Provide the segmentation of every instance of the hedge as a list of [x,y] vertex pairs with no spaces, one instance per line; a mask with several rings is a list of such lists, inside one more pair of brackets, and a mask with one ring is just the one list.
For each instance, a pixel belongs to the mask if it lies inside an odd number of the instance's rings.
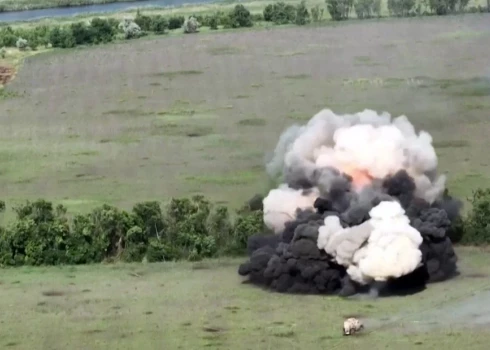
[[[119,21],[113,18],[104,19],[96,17],[88,21],[81,21],[66,25],[56,25],[52,26],[42,25],[30,29],[5,26],[0,29],[0,48],[16,46],[20,38],[30,49],[35,50],[40,46],[63,48],[70,48],[80,45],[94,45],[113,41],[117,38],[124,38],[128,39],[145,35],[151,33],[159,35],[166,33],[170,30],[183,29],[184,23],[192,17],[201,25],[213,29],[218,29],[219,25],[225,28],[251,27],[258,22],[269,22],[276,25],[289,24],[304,25],[309,23],[322,21],[323,11],[318,5],[308,10],[305,0],[295,6],[280,1],[266,6],[262,14],[252,14],[243,4],[238,4],[228,12],[218,11],[210,15],[192,15],[187,18],[180,16],[165,17],[161,15],[144,15],[138,10],[134,19],[129,19],[134,22],[133,27],[138,27],[138,35],[129,35],[122,30]],[[416,1],[394,0],[389,0],[388,5],[391,16],[399,16],[442,15],[457,12],[483,12],[489,10],[480,6],[467,9],[468,0],[429,0],[427,10],[423,10],[420,5],[415,7]],[[333,20],[347,20],[353,9],[359,19],[380,17],[380,0],[326,0],[325,7],[330,14]]]
[[[175,198],[163,209],[157,201],[151,201],[135,204],[131,211],[125,211],[109,205],[103,205],[86,214],[77,214],[69,221],[66,208],[61,205],[54,207],[52,203],[41,199],[32,202],[28,201],[13,208],[16,214],[15,220],[4,227],[0,227],[0,265],[5,266],[34,265],[82,264],[118,260],[130,262],[146,260],[150,262],[187,259],[193,260],[224,255],[237,255],[244,254],[248,237],[264,230],[261,209],[255,210],[244,208],[236,212],[233,221],[228,210],[225,206],[214,206],[202,196],[195,196],[191,198]],[[3,201],[0,205],[0,210],[6,210]]]
[[[102,205],[85,214],[77,214],[68,220],[67,209],[61,205],[54,207],[53,203],[40,199],[32,202],[28,201],[13,208],[17,218],[4,227],[0,226],[0,266],[79,264],[106,262],[118,260],[128,262],[141,261],[156,262],[160,261],[195,260],[220,256],[235,256],[245,254],[247,241],[250,236],[266,230],[263,222],[262,197],[258,195],[252,198],[247,205],[230,215],[228,208],[222,205],[213,205],[202,196],[198,195],[189,198],[174,198],[164,207],[154,200],[135,204],[131,211],[122,210],[110,205]],[[477,189],[469,200],[472,208],[466,216],[455,222],[448,233],[452,241],[464,245],[486,245],[490,243],[490,189]],[[0,212],[5,211],[6,207],[4,202],[0,200]]]

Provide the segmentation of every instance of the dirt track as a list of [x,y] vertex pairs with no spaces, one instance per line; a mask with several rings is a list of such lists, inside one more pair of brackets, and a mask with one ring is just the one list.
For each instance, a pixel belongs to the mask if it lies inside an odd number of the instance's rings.
[[5,85],[10,82],[13,77],[15,73],[15,69],[11,67],[0,66],[0,86],[3,85]]

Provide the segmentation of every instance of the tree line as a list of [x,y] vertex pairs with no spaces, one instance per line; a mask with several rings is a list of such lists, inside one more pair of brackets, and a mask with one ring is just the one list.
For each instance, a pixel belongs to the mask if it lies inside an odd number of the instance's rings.
[[[28,201],[13,208],[16,215],[15,219],[0,228],[0,266],[83,264],[115,261],[138,262],[145,261],[152,262],[186,260],[197,260],[222,256],[239,256],[245,254],[248,236],[267,231],[263,222],[262,197],[256,196],[240,209],[232,212],[224,205],[214,205],[200,194],[189,198],[173,198],[165,207],[156,201],[137,203],[129,212],[110,205],[102,205],[85,214],[77,214],[69,217],[66,208],[41,199],[34,201]],[[465,217],[455,221],[448,231],[448,235],[454,244],[479,246],[490,244],[490,188],[476,190],[470,200],[471,209]],[[0,201],[0,213],[6,210],[5,202]]]
[[[60,48],[71,48],[81,45],[93,45],[111,42],[117,39],[132,39],[151,34],[160,35],[179,29],[186,33],[197,33],[200,27],[207,27],[213,30],[253,27],[254,23],[267,22],[276,25],[283,25],[287,24],[300,25],[322,22],[324,18],[324,9],[317,5],[308,10],[305,0],[296,5],[279,2],[267,5],[262,13],[252,14],[244,5],[239,4],[229,11],[219,11],[207,15],[175,16],[166,17],[161,15],[144,15],[138,10],[134,18],[126,18],[121,21],[114,18],[105,18],[95,17],[88,21],[81,21],[63,25],[41,25],[30,28],[13,28],[9,26],[5,26],[0,29],[0,52],[2,56],[6,55],[5,47],[16,47],[22,50],[35,50],[40,46]],[[482,12],[489,10],[480,6],[467,9],[469,0],[423,0],[418,2],[414,0],[388,0],[387,4],[390,15],[400,17],[430,15],[444,15],[452,13],[471,12]],[[362,19],[381,17],[381,0],[326,0],[326,8],[332,20],[339,21],[349,19],[354,12],[357,18]]]
[[[230,212],[227,207],[221,205],[215,206],[200,195],[189,198],[173,198],[164,208],[158,201],[149,201],[136,204],[129,212],[110,205],[102,205],[85,214],[77,214],[69,218],[66,207],[43,200],[29,201],[14,207],[15,219],[0,228],[0,266],[79,264],[84,264],[118,260],[129,262],[145,260],[149,262],[176,260],[198,260],[211,257],[240,255],[244,253],[248,237],[264,230],[262,209],[258,207],[245,206],[235,212]],[[0,210],[5,211],[5,203],[0,201]]]

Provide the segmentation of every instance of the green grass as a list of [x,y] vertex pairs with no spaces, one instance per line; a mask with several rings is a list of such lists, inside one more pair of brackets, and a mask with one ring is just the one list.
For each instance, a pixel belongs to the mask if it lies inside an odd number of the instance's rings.
[[210,54],[214,56],[225,55],[230,55],[239,53],[243,51],[243,50],[237,47],[231,46],[225,46],[223,47],[212,47],[207,50],[209,53]]
[[282,78],[286,79],[297,80],[302,80],[311,78],[311,76],[307,74],[296,74],[294,75],[286,75]]
[[[490,172],[486,163],[485,142],[489,126],[488,78],[475,73],[485,69],[482,59],[473,58],[467,42],[474,40],[481,52],[486,53],[485,35],[466,36],[458,41],[442,41],[433,47],[443,59],[436,61],[427,54],[426,47],[444,32],[454,32],[454,21],[465,23],[465,32],[476,31],[471,23],[485,20],[479,15],[344,22],[329,30],[292,27],[254,28],[258,33],[246,34],[239,30],[201,33],[192,37],[174,34],[74,50],[53,51],[28,58],[11,86],[6,89],[0,105],[3,125],[0,148],[8,157],[1,161],[0,180],[6,185],[3,197],[9,204],[41,197],[68,205],[70,212],[87,210],[105,202],[129,209],[135,202],[153,199],[164,201],[173,196],[185,196],[199,191],[213,200],[226,202],[233,206],[240,205],[260,189],[264,172],[264,155],[273,150],[282,130],[295,122],[305,123],[322,108],[331,108],[337,113],[356,112],[368,108],[389,112],[394,116],[405,113],[418,129],[425,129],[433,135],[440,171],[448,173],[448,187],[457,197],[466,198],[477,186],[490,184]],[[384,29],[382,38],[377,34],[361,52],[356,44],[358,31],[377,33]],[[185,65],[182,62],[182,42],[195,39],[196,45],[187,46]],[[293,51],[285,37],[299,40]],[[406,23],[414,23],[414,32],[405,33]],[[261,174],[244,179],[239,175],[248,172]],[[403,48],[410,43],[412,52],[407,56]],[[455,53],[450,56],[440,54],[448,50]],[[123,67],[115,73],[114,67],[119,64]]]
[[267,124],[267,122],[265,119],[257,118],[249,118],[247,119],[243,119],[237,122],[239,123],[236,124],[243,126],[254,126],[258,127],[263,126]]
[[182,70],[180,71],[172,71],[153,73],[152,76],[157,77],[161,77],[171,79],[178,77],[185,76],[190,76],[199,75],[203,73],[202,71],[194,70]]
[[248,184],[256,181],[263,175],[259,172],[246,171],[246,172],[231,174],[212,175],[192,176],[186,177],[185,180],[191,182],[196,182],[203,185],[239,185]]
[[[335,296],[303,296],[272,293],[242,282],[236,270],[243,259],[212,260],[195,263],[122,264],[67,267],[27,267],[3,270],[1,279],[0,302],[1,310],[0,347],[7,349],[34,349],[38,348],[61,349],[153,349],[157,348],[174,349],[296,349],[338,348],[345,349],[435,349],[484,349],[490,338],[489,332],[482,332],[468,324],[466,329],[457,328],[456,322],[471,322],[470,315],[450,314],[461,305],[465,305],[471,297],[489,289],[490,257],[488,251],[466,248],[458,250],[462,275],[454,280],[432,285],[421,293],[406,297],[394,297],[375,300],[345,300]],[[357,336],[345,337],[340,333],[343,318],[354,314],[365,321],[366,330]],[[428,320],[437,312],[447,312],[441,325],[433,324],[424,331],[416,328],[417,322]],[[479,313],[488,311],[488,302],[480,305]]]
[[[409,55],[401,49],[386,54],[392,42],[396,46],[408,20],[392,20],[381,23],[370,21],[354,25],[360,30],[385,35],[378,46],[364,48],[381,66],[351,65],[362,53],[357,49],[357,32],[345,23],[331,31],[306,30],[285,27],[255,35],[198,34],[196,46],[188,46],[186,65],[182,64],[182,37],[146,40],[30,57],[0,105],[0,180],[4,185],[2,196],[9,206],[5,221],[12,215],[11,206],[20,201],[42,197],[68,206],[70,213],[84,212],[105,202],[127,208],[144,199],[164,202],[171,197],[200,193],[217,202],[236,207],[267,186],[263,166],[265,152],[273,150],[283,128],[297,121],[304,123],[321,108],[332,108],[336,113],[354,112],[367,108],[386,110],[394,115],[406,114],[415,125],[432,133],[441,171],[449,173],[448,189],[463,199],[479,186],[490,187],[490,174],[487,147],[490,108],[485,77],[472,78],[474,73],[487,67],[485,60],[476,60],[453,71],[444,67],[469,55],[467,42],[445,40],[434,47],[434,58],[426,50],[434,38],[431,32],[415,32],[415,28],[441,26],[440,31],[452,31],[451,17],[418,19],[412,36]],[[0,347],[8,349],[113,349],[155,348],[176,349],[311,349],[322,348],[357,349],[486,349],[490,335],[470,327],[471,315],[455,313],[473,294],[489,289],[490,251],[466,248],[457,250],[463,275],[452,281],[433,285],[423,293],[409,297],[359,301],[329,297],[272,294],[241,282],[236,270],[242,259],[213,260],[198,263],[124,264],[69,267],[5,269],[0,278]],[[366,332],[357,337],[341,337],[341,321],[351,314],[366,320]],[[325,41],[340,48],[345,64],[328,64],[335,51],[317,43]],[[219,56],[208,47],[231,48],[239,39],[243,52]],[[437,312],[443,313],[441,328],[420,329],[416,326],[423,320],[438,322]],[[270,52],[291,52],[290,41],[305,55],[273,56]],[[295,62],[311,54],[306,61],[314,75],[304,74],[305,67]],[[480,313],[487,312],[488,298],[482,296]],[[482,58],[488,51],[488,45],[478,46]],[[485,40],[485,36],[468,37],[464,40]],[[464,330],[455,322],[462,321],[471,330]],[[117,71],[113,70],[115,64],[125,64]],[[127,54],[139,60],[127,61]]]

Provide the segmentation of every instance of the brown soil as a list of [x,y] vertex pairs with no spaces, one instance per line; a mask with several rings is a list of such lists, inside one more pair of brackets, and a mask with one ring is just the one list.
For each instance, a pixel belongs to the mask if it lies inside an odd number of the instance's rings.
[[15,73],[15,69],[12,67],[0,66],[0,85],[5,85],[12,80]]

